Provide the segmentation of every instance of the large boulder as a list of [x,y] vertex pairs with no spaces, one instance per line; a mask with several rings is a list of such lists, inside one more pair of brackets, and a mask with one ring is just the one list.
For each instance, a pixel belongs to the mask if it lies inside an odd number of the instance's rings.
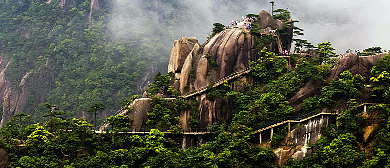
[[370,56],[360,56],[360,57],[355,54],[349,54],[344,57],[341,57],[339,60],[331,70],[328,76],[327,81],[329,83],[334,79],[339,79],[339,75],[343,72],[348,70],[349,71],[353,74],[358,74],[362,75],[365,80],[369,80],[369,79],[371,75],[371,71],[372,67],[376,65],[381,58],[388,54],[381,54]]
[[272,29],[281,29],[283,26],[283,22],[280,20],[274,19],[267,11],[263,10],[258,14],[260,18],[261,19],[257,20],[257,21],[259,28],[263,29],[269,27]]
[[299,111],[301,109],[301,105],[303,101],[304,100],[310,97],[314,96],[315,92],[315,85],[313,81],[310,81],[293,96],[289,101],[289,105],[293,107],[296,111]]
[[[240,71],[246,69],[249,65],[249,61],[255,61],[258,55],[255,49],[256,45],[254,39],[254,37],[244,30],[236,28],[232,29],[227,29],[216,35],[206,44],[204,46],[203,51],[203,55],[210,54],[217,64],[217,72],[216,76],[210,75],[208,80],[213,82],[218,79],[225,77],[234,72]],[[199,78],[196,79],[199,80]]]
[[177,40],[175,40],[174,45],[171,51],[170,59],[168,67],[168,72],[174,72],[174,73],[181,70],[186,59],[188,55],[192,50],[194,46],[194,45],[198,43],[198,41],[196,38],[192,37],[182,37],[181,39]]
[[181,70],[180,81],[180,91],[181,93],[185,93],[185,86],[188,86],[189,78],[191,73],[194,73],[194,69],[193,68],[195,60],[200,57],[199,54],[199,47],[201,47],[197,44],[196,43],[192,50],[187,56]]
[[[232,28],[223,30],[215,35],[200,46],[195,38],[184,37],[175,41],[167,71],[175,73],[175,77],[174,88],[179,90],[184,96],[189,92],[193,92],[201,90],[230,75],[234,73],[243,71],[249,67],[249,63],[258,59],[259,55],[258,53],[260,48],[267,47],[269,51],[278,51],[278,46],[276,42],[272,42],[265,46],[257,46],[258,42],[262,37],[260,35],[256,36],[252,35],[250,31],[242,27],[237,28]],[[199,127],[205,127],[218,120],[223,120],[227,121],[231,119],[231,100],[219,99],[211,100],[206,97],[207,91],[193,97],[198,101],[198,109],[200,110]],[[274,29],[278,29],[282,28],[284,23],[279,20],[275,20],[267,11],[260,11],[260,20],[256,21],[261,28]],[[182,127],[185,129],[189,128],[188,121],[189,123],[190,110],[183,110],[181,113]],[[243,76],[242,81],[250,82],[252,78],[248,76]],[[289,37],[283,37],[282,42],[287,39],[291,41],[292,35]],[[242,86],[238,86],[234,88],[242,88]]]
[[0,168],[7,168],[9,166],[10,162],[10,160],[8,154],[4,149],[0,149]]

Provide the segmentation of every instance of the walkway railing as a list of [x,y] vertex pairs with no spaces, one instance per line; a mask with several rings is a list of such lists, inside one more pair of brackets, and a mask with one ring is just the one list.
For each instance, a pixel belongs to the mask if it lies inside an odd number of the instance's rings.
[[[162,132],[165,133],[171,133],[173,132],[169,129],[171,128],[127,128],[129,129],[120,130],[119,134],[120,133],[137,134],[149,134],[152,129],[157,129]],[[208,134],[212,133],[209,129],[205,128],[190,128],[188,129],[183,129],[182,134],[196,135],[197,134]],[[107,131],[113,130],[108,128],[105,130],[94,131],[97,133],[107,133]]]
[[[256,130],[255,133],[264,131],[265,130],[282,125],[286,123],[293,123],[291,122],[299,123],[304,122],[313,118],[323,115],[339,115],[341,114],[341,110],[336,110],[338,111],[329,111],[331,112],[326,111],[318,113],[312,114],[307,114],[300,116],[289,116],[281,118],[277,120],[272,121],[268,123],[258,127],[255,127],[254,130]],[[363,112],[366,112],[366,106],[369,105],[385,104],[389,104],[390,102],[390,101],[387,101],[379,99],[373,99],[371,100],[365,100],[365,102],[360,104],[353,108],[354,109],[361,107],[365,107],[364,108]]]
[[[111,116],[123,115],[128,111],[124,109],[126,108],[124,107],[129,107],[130,105],[130,107],[134,104],[135,100],[134,99],[131,103],[129,102],[123,107],[112,115]],[[107,127],[108,127],[110,123],[109,123],[107,119],[102,123],[102,124],[98,126],[99,129],[97,130],[103,130]]]
[[[127,108],[126,107],[131,109],[134,105],[136,102],[137,101],[145,99],[151,99],[149,98],[138,98],[140,99],[136,99],[131,102],[131,103],[129,102],[123,107],[115,113],[112,115],[110,116],[125,115],[129,111],[125,109]],[[98,126],[99,129],[97,130],[101,131],[105,130],[110,124],[106,119],[102,124]],[[173,100],[176,98],[165,98],[163,99],[169,100]]]
[[[224,83],[224,81],[228,81],[235,78],[239,76],[250,72],[251,71],[250,68],[247,68],[243,70],[238,72],[235,72],[214,82],[207,86],[202,87],[198,90],[187,93],[182,95],[181,97],[183,98],[187,98],[204,92],[208,90],[216,87]],[[208,87],[211,85],[212,85],[212,87]]]
[[255,127],[254,130],[256,130],[255,133],[260,132],[267,130],[271,128],[278,127],[276,126],[282,125],[286,123],[290,123],[292,122],[299,123],[304,122],[313,118],[323,115],[337,115],[341,114],[337,111],[333,111],[331,112],[322,112],[315,114],[307,114],[300,116],[289,116],[281,118],[277,120],[272,121],[268,123],[258,127]]
[[274,34],[275,37],[276,35],[278,42],[278,48],[280,53],[282,53],[283,50],[281,45],[281,41],[280,40],[279,35]]

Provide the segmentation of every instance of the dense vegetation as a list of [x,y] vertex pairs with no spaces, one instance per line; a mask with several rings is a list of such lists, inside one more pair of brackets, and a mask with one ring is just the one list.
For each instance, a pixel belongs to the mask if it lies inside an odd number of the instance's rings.
[[[181,110],[190,110],[189,123],[192,128],[199,128],[199,103],[194,99],[185,100],[180,98],[168,102],[160,96],[177,97],[181,94],[172,87],[174,74],[157,74],[148,89],[149,96],[153,96],[152,107],[144,127],[166,129],[170,133],[166,135],[157,129],[152,129],[148,135],[142,136],[123,133],[131,127],[132,119],[127,116],[118,115],[107,118],[113,129],[104,133],[97,133],[92,130],[97,124],[81,118],[74,118],[79,111],[87,111],[95,116],[100,110],[117,108],[123,99],[122,106],[127,104],[138,96],[127,99],[135,93],[136,82],[147,72],[146,68],[167,61],[160,50],[163,38],[148,39],[139,34],[140,40],[109,40],[108,36],[122,36],[126,31],[110,32],[105,25],[117,14],[112,13],[109,2],[99,1],[100,9],[94,11],[89,19],[90,1],[76,1],[62,5],[58,2],[32,1],[0,1],[1,15],[0,43],[1,55],[7,60],[13,60],[6,74],[16,88],[22,77],[28,72],[39,74],[46,72],[54,76],[51,84],[49,80],[50,91],[43,96],[45,104],[33,97],[29,97],[26,113],[15,114],[1,130],[0,148],[6,149],[10,159],[10,167],[180,167],[273,167],[275,156],[272,150],[258,147],[254,140],[254,129],[285,116],[317,113],[324,108],[333,109],[342,109],[342,114],[337,118],[338,124],[325,128],[317,144],[311,144],[312,156],[295,162],[291,160],[285,167],[390,167],[389,131],[390,107],[384,103],[370,107],[367,114],[362,115],[357,103],[366,97],[385,102],[390,99],[390,68],[389,64],[390,56],[385,56],[372,70],[372,78],[366,82],[359,74],[353,75],[347,71],[343,72],[338,79],[326,84],[325,78],[336,60],[331,43],[327,42],[313,46],[305,40],[297,40],[298,46],[313,49],[311,56],[291,55],[291,61],[293,68],[289,69],[285,58],[278,57],[265,49],[259,51],[259,60],[250,63],[254,82],[250,84],[237,80],[223,83],[220,87],[210,89],[207,93],[207,100],[223,100],[221,112],[224,116],[231,110],[231,120],[220,119],[207,129],[214,131],[213,140],[199,147],[183,150],[175,137],[182,135],[179,115]],[[301,110],[297,114],[287,101],[302,87],[308,83],[315,85],[316,95],[305,100]],[[277,148],[285,134],[281,128],[271,142],[273,148]],[[173,12],[162,13],[162,18],[167,25],[176,23]],[[290,18],[289,11],[277,10],[274,17],[285,21]],[[362,129],[371,125],[376,136],[364,137]],[[153,8],[153,1],[143,1],[142,7],[146,9]],[[222,30],[222,24],[215,24],[211,36]],[[259,42],[258,49],[275,39],[264,37],[268,39]],[[372,88],[371,92],[365,92],[363,84],[370,84]],[[155,41],[154,46],[147,46],[139,41]],[[377,53],[379,48],[372,48],[364,51]],[[208,62],[212,65],[216,62],[207,55]],[[172,1],[171,5],[179,5],[176,1]],[[41,117],[47,118],[44,123]],[[257,27],[253,25],[255,32]]]
[[[1,131],[3,137],[0,142],[2,148],[8,152],[11,160],[11,167],[162,167],[222,167],[273,167],[275,155],[271,150],[254,146],[254,136],[253,129],[269,121],[275,120],[283,116],[292,115],[294,110],[287,104],[287,99],[307,82],[311,81],[318,84],[318,95],[306,100],[301,113],[308,111],[317,112],[325,107],[343,109],[342,114],[337,118],[338,126],[332,125],[322,131],[322,137],[317,144],[313,144],[311,148],[313,155],[297,162],[289,161],[286,167],[384,167],[389,165],[389,128],[388,124],[390,107],[384,104],[377,105],[370,107],[366,116],[362,115],[357,103],[365,92],[363,88],[363,78],[359,75],[353,75],[347,71],[343,72],[339,79],[327,84],[323,81],[325,76],[329,70],[329,64],[319,64],[317,59],[304,57],[298,58],[295,70],[287,69],[285,60],[263,50],[258,61],[252,63],[253,75],[257,78],[257,82],[252,85],[238,81],[232,83],[226,82],[219,88],[213,90],[206,95],[210,99],[234,100],[233,119],[231,123],[227,123],[222,120],[213,124],[209,129],[213,130],[215,135],[211,141],[199,147],[183,150],[174,137],[180,135],[182,131],[178,121],[179,110],[185,109],[196,110],[192,106],[197,106],[194,100],[188,102],[181,99],[170,101],[155,97],[152,104],[154,109],[148,115],[147,127],[169,129],[170,135],[165,135],[158,130],[153,130],[147,135],[143,136],[121,133],[129,128],[132,120],[127,116],[112,116],[108,120],[113,128],[109,132],[98,134],[92,131],[93,125],[84,119],[68,119],[60,117],[63,113],[55,113],[48,122],[41,124],[32,124],[30,116],[23,113],[14,116]],[[382,96],[381,100],[387,101],[384,88],[388,87],[388,82],[385,82],[386,74],[390,69],[385,63],[390,58],[388,54],[373,69],[373,76],[370,80],[373,88],[369,96],[374,97]],[[162,75],[158,74],[149,88],[157,93],[163,93],[173,89],[170,86],[171,74]],[[284,136],[284,128],[277,132],[272,141],[272,147],[277,147]],[[374,132],[377,136],[364,137],[362,130],[368,126],[375,127]],[[243,86],[243,90],[232,90],[230,85]],[[91,107],[91,112],[100,107],[97,103]],[[52,111],[52,105],[46,104],[47,111]]]
[[[91,1],[43,1],[35,0],[13,1],[0,0],[0,56],[4,58],[3,67],[8,61],[12,61],[6,71],[6,79],[11,81],[12,85],[17,91],[22,77],[29,73],[30,78],[26,79],[29,97],[24,112],[32,115],[35,121],[42,121],[41,117],[45,111],[44,102],[55,104],[60,109],[68,113],[64,116],[71,117],[80,116],[82,111],[86,112],[94,103],[101,103],[107,106],[105,111],[110,114],[117,110],[122,100],[127,99],[135,94],[142,94],[139,88],[146,86],[142,83],[152,79],[157,70],[164,72],[169,56],[170,49],[164,45],[172,43],[174,39],[174,32],[168,36],[160,31],[180,21],[168,16],[175,15],[177,11],[154,11],[152,1],[144,1],[138,10],[147,10],[162,14],[162,18],[158,22],[166,23],[162,26],[132,29],[136,24],[121,30],[112,28],[113,20],[123,15],[120,10],[113,10],[114,2],[99,0],[98,8],[91,8]],[[146,24],[155,25],[152,16],[142,16]],[[153,28],[157,29],[152,35],[144,30],[152,30]],[[172,1],[164,5],[174,5],[177,1]],[[101,117],[98,115],[99,122]]]
[[[313,156],[304,159],[296,162],[291,161],[287,167],[360,167],[364,168],[385,167],[390,167],[389,142],[390,131],[389,122],[390,118],[389,113],[390,108],[389,104],[379,104],[371,106],[365,115],[362,110],[358,105],[356,100],[361,97],[364,92],[362,88],[362,77],[359,75],[352,76],[349,72],[343,72],[339,80],[333,81],[330,85],[323,88],[321,95],[310,100],[306,100],[306,104],[313,108],[336,107],[344,109],[341,115],[337,118],[338,126],[329,127],[325,130],[321,132],[322,136],[318,143],[312,146]],[[372,78],[369,80],[372,87],[369,98],[378,103],[384,103],[388,102],[388,96],[387,98],[385,88],[389,89],[389,85],[386,81],[387,71],[389,71],[388,62],[390,55],[383,57],[381,61],[372,69]],[[330,104],[321,105],[324,99],[329,101]],[[367,136],[366,132],[370,132],[371,129],[371,135]],[[319,104],[312,105],[315,101]]]

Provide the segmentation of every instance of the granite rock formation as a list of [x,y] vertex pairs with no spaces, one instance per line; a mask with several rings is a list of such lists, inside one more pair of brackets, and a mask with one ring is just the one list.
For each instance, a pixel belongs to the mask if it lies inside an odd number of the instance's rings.
[[[248,29],[240,28],[230,28],[222,31],[211,38],[201,46],[196,38],[184,37],[175,41],[171,54],[167,72],[173,72],[175,77],[174,87],[184,94],[193,91],[199,90],[208,86],[214,82],[235,72],[241,71],[249,67],[249,62],[254,61],[258,59],[259,46],[257,46],[257,42],[262,36],[253,36]],[[212,100],[207,99],[205,92],[194,97],[199,102],[200,116],[200,122],[199,127],[205,127],[210,125],[218,119],[229,120],[231,116],[230,108],[231,104],[229,100],[216,99]],[[267,12],[263,10],[259,13],[260,19],[256,19],[255,23],[264,31],[260,34],[270,34],[265,30],[276,29],[281,29],[284,24],[281,20],[276,20]],[[184,130],[189,128],[188,122],[190,114],[185,109],[181,114],[182,126]],[[276,42],[271,42],[269,45],[260,47],[267,47],[269,51],[279,51]],[[291,35],[287,37],[283,37],[280,41],[291,41],[292,37],[292,30]],[[248,76],[245,76],[241,79],[248,82],[252,79]],[[227,106],[226,111],[222,113],[222,106]],[[291,42],[284,47],[290,47]],[[214,62],[217,64],[210,63]]]

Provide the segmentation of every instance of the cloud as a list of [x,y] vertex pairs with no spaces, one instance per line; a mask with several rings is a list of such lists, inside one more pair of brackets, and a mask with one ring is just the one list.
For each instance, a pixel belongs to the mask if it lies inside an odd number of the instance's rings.
[[[164,42],[171,44],[165,46],[170,50],[174,40],[184,36],[197,37],[202,44],[205,41],[213,26],[212,24],[216,22],[224,24],[229,24],[232,20],[236,20],[249,13],[258,13],[263,9],[269,12],[271,7],[269,1],[241,0],[173,0],[169,1],[159,0],[114,0],[114,17],[109,23],[109,29],[117,34],[117,38],[133,39],[137,39],[141,36],[155,36],[168,39]],[[341,1],[337,0],[274,0],[276,9],[279,8],[288,9],[291,13],[293,19],[301,21],[295,25],[305,30],[305,35],[299,38],[307,39],[310,42],[315,45],[321,42],[331,41],[339,54],[348,49],[363,49],[374,46],[380,46],[386,49],[390,49],[390,34],[388,31],[390,27],[390,18],[387,11],[390,6],[390,1],[378,0],[345,0]],[[172,22],[165,23],[167,20]]]
[[290,9],[293,18],[300,21],[297,25],[305,30],[305,34],[304,38],[315,44],[326,41],[330,41],[337,50],[337,52],[341,53],[348,49],[358,49],[362,50],[369,47],[380,46],[385,49],[390,49],[390,34],[385,30],[390,28],[390,20],[387,16],[387,9],[390,5],[390,1],[384,1],[376,0],[372,1],[364,0],[343,0],[345,1],[331,0],[324,1],[316,0],[308,1],[298,0],[282,1],[282,7]]

